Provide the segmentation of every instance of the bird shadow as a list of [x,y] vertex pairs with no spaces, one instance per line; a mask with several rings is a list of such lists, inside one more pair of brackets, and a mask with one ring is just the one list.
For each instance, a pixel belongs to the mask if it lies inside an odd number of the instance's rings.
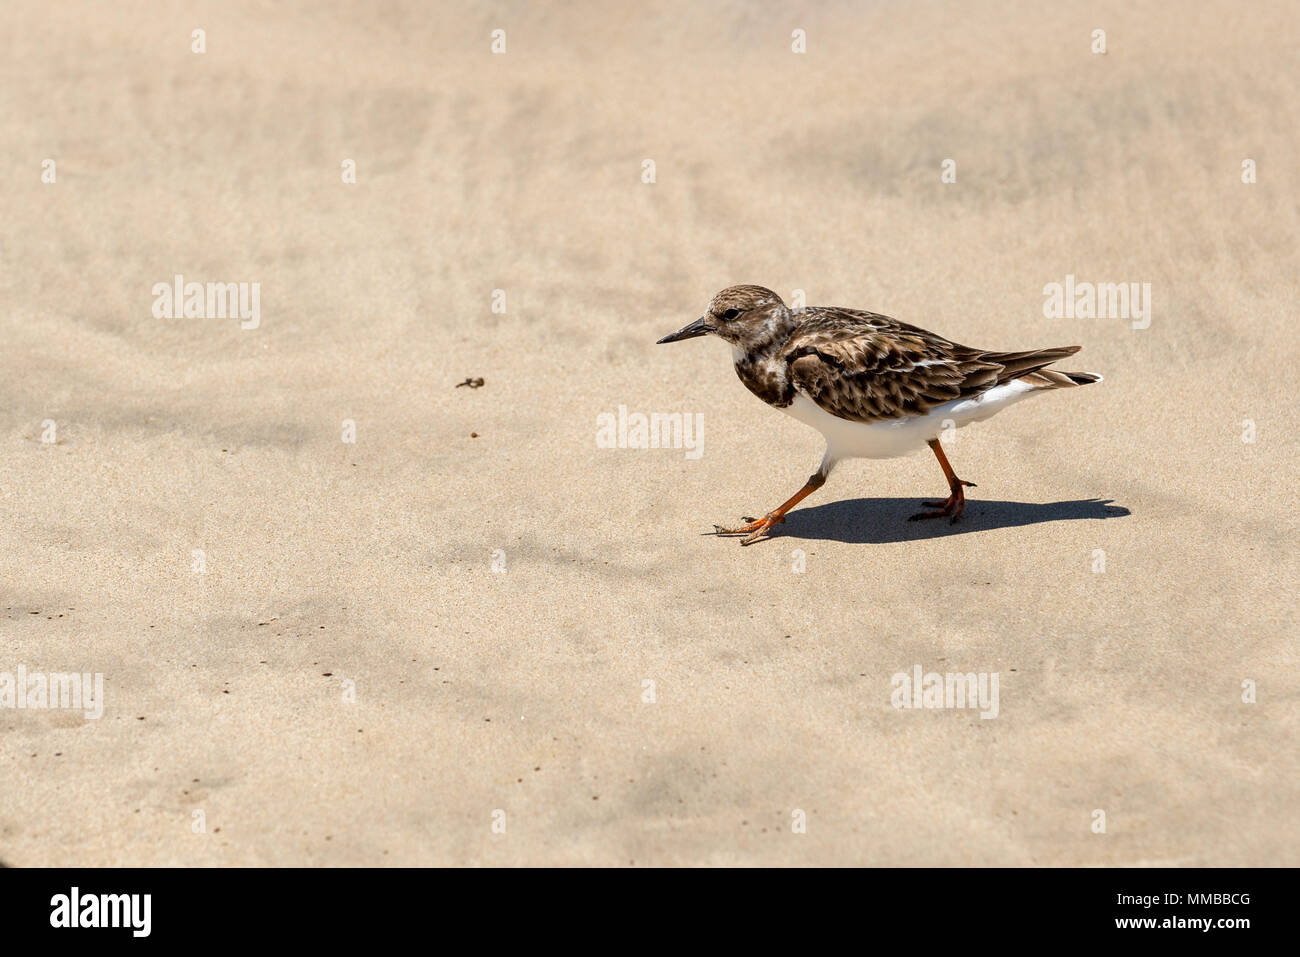
[[831,541],[858,544],[881,544],[914,541],[1057,521],[1118,518],[1131,515],[1129,508],[1112,504],[1112,500],[1094,499],[1040,503],[968,499],[964,513],[955,524],[944,518],[909,522],[909,516],[924,510],[920,498],[861,498],[823,504],[793,511],[787,515],[785,523],[773,530],[771,537]]

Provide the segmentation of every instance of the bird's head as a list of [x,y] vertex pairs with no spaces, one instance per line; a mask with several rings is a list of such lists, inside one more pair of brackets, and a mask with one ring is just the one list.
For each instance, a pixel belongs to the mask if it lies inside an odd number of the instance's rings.
[[754,285],[737,285],[723,290],[714,296],[703,316],[676,332],[658,340],[659,344],[679,341],[709,334],[716,335],[735,346],[750,351],[760,348],[786,330],[792,321],[791,313],[779,296],[769,289]]

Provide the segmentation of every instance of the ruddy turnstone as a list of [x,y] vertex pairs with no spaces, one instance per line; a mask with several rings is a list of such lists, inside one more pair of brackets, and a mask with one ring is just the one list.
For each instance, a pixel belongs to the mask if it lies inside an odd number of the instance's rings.
[[889,458],[908,454],[928,444],[936,456],[951,490],[946,501],[922,503],[931,510],[912,515],[910,519],[959,518],[966,504],[963,488],[975,485],[957,478],[938,440],[941,431],[984,419],[1029,395],[1101,381],[1099,374],[1050,371],[1045,367],[1080,350],[1075,346],[1016,352],[987,351],[960,345],[933,333],[879,314],[838,307],[810,307],[792,312],[775,292],[756,285],[727,287],[713,298],[704,316],[658,342],[667,343],[713,334],[731,343],[736,373],[747,388],[765,402],[820,430],[827,441],[820,467],[794,496],[761,518],[744,517],[742,528],[714,527],[721,535],[742,535],[741,545],[752,544],[783,519],[788,511],[824,483],[834,465],[845,458]]

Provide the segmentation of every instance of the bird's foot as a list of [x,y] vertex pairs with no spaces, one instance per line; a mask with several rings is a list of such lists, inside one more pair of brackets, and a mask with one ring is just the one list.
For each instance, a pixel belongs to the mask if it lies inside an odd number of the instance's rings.
[[773,513],[769,513],[758,519],[746,516],[741,519],[746,524],[737,528],[730,528],[717,525],[713,526],[717,535],[722,536],[742,535],[741,546],[749,545],[764,537],[770,528],[785,521],[784,516]]
[[928,512],[920,512],[909,516],[910,521],[950,517],[950,523],[956,523],[964,511],[966,499],[962,487],[978,487],[974,484],[963,480],[957,480],[957,484],[953,487],[949,498],[941,502],[922,502],[923,507],[937,510]]

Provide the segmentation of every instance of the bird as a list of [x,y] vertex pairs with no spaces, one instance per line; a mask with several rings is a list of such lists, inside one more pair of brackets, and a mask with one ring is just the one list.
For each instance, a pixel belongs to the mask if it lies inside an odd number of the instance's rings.
[[1079,351],[1080,345],[1005,353],[963,346],[933,332],[876,313],[841,307],[803,307],[791,310],[774,291],[758,285],[735,285],[722,290],[712,298],[704,315],[656,343],[665,344],[711,335],[730,343],[736,374],[747,389],[763,401],[821,432],[827,443],[820,465],[801,489],[781,505],[760,518],[745,516],[740,527],[713,526],[718,536],[741,536],[742,546],[764,539],[798,503],[823,485],[838,462],[854,458],[884,459],[907,455],[927,445],[936,456],[951,494],[942,502],[927,502],[910,520],[949,518],[955,524],[967,504],[964,489],[977,486],[957,477],[941,445],[940,433],[985,419],[1028,396],[1102,381],[1099,374],[1061,372],[1046,367]]

